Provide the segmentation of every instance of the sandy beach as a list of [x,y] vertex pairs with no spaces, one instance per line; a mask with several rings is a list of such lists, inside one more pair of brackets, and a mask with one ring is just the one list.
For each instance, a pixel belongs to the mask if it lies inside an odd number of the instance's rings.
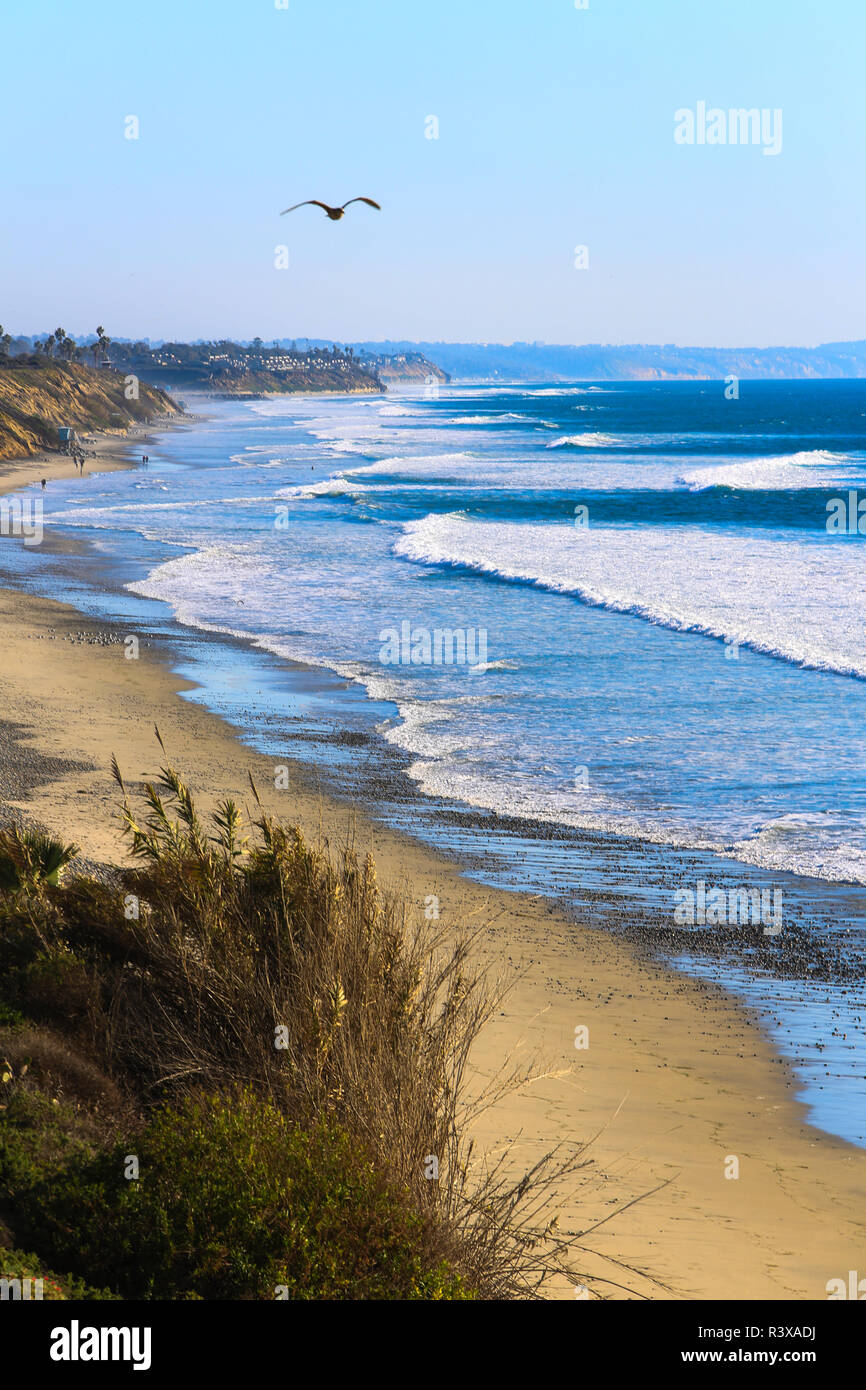
[[[807,1125],[789,1071],[745,1010],[721,990],[666,971],[617,938],[567,921],[544,899],[485,888],[464,877],[453,864],[319,791],[310,770],[292,762],[289,790],[274,789],[275,762],[245,747],[225,721],[179,696],[189,686],[175,675],[159,647],[142,644],[138,660],[124,659],[123,630],[101,627],[63,605],[7,589],[0,591],[0,613],[5,653],[0,795],[6,805],[80,845],[88,859],[113,862],[123,853],[109,759],[115,752],[131,786],[153,775],[161,760],[152,729],[158,725],[170,755],[206,805],[227,794],[249,803],[247,775],[252,771],[265,802],[312,837],[337,847],[350,839],[376,856],[380,881],[406,890],[416,902],[438,895],[442,922],[480,927],[478,950],[494,972],[514,980],[510,994],[478,1045],[475,1062],[480,1074],[491,1075],[506,1061],[541,1056],[549,1074],[489,1111],[478,1128],[479,1143],[492,1153],[508,1146],[508,1161],[524,1166],[555,1145],[594,1139],[588,1180],[570,1193],[559,1221],[563,1232],[589,1232],[574,1267],[586,1276],[616,1281],[597,1290],[611,1297],[821,1300],[828,1281],[862,1265],[866,1153]],[[0,482],[3,491],[72,471],[71,462],[54,458],[6,466]],[[124,450],[112,439],[101,441],[98,468],[125,466]],[[575,1028],[589,1029],[589,1048],[575,1050]],[[733,1155],[739,1160],[739,1178],[725,1178]]]
[[[84,468],[85,476],[95,471],[109,472],[134,466],[159,430],[155,427],[149,430],[142,428],[134,435],[125,431],[94,431],[89,434],[80,433],[78,443],[87,455]],[[43,478],[48,481],[79,476],[79,469],[72,457],[56,452],[45,452],[31,457],[0,461],[0,495],[33,485],[39,486]],[[163,431],[172,427],[165,422],[158,428]]]

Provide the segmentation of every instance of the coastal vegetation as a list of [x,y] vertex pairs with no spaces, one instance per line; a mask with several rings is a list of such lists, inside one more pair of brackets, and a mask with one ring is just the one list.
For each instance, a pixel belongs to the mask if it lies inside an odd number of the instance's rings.
[[117,367],[169,390],[204,391],[220,395],[242,395],[296,392],[379,392],[384,388],[374,366],[361,363],[351,348],[343,350],[336,345],[311,347],[305,350],[273,344],[269,348],[259,337],[247,345],[229,340],[192,343],[171,342],[153,346],[143,342],[114,341],[110,346],[110,361]]
[[448,373],[417,351],[379,352],[315,340],[278,339],[266,344],[260,336],[243,342],[228,339],[196,342],[158,342],[109,338],[101,325],[87,339],[76,342],[61,326],[45,336],[13,337],[0,324],[0,361],[32,359],[43,365],[48,362],[78,362],[114,368],[168,391],[187,390],[223,395],[251,395],[298,392],[379,392],[390,384],[446,384],[450,379]]
[[180,774],[166,762],[136,808],[115,762],[131,867],[99,873],[76,866],[76,848],[13,826],[0,837],[0,1270],[26,1268],[52,1280],[55,1297],[206,1299],[510,1299],[542,1296],[550,1278],[569,1270],[569,1241],[554,1230],[552,1195],[588,1165],[584,1146],[548,1156],[520,1175],[475,1156],[469,1132],[474,1116],[525,1077],[513,1071],[476,1084],[468,1061],[473,1043],[502,996],[472,962],[471,938],[448,936],[378,884],[372,859],[360,864],[348,846],[337,859],[264,811],[251,781],[251,819],[227,799],[205,820]]

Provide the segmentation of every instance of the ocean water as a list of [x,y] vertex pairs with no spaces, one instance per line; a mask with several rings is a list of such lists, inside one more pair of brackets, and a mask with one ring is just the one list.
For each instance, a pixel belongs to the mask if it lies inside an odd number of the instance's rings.
[[[863,987],[866,863],[866,556],[856,506],[866,495],[866,382],[741,383],[739,399],[727,400],[721,382],[454,387],[436,394],[206,403],[207,419],[150,447],[150,469],[52,483],[45,498],[47,526],[89,541],[86,559],[21,550],[23,581],[104,615],[250,639],[220,663],[187,643],[184,659],[203,699],[276,748],[286,729],[344,723],[369,731],[374,762],[400,766],[414,796],[381,812],[437,843],[456,844],[460,809],[523,822],[480,867],[480,875],[554,894],[583,907],[619,895],[673,927],[677,891],[720,883],[782,892],[785,921],[804,950],[787,957],[785,992],[767,952],[776,934],[758,929],[747,974],[741,946],[728,970],[715,951],[713,969],[755,1007],[795,1065],[814,1121],[858,1143],[866,1142],[866,998]],[[695,974],[707,971],[698,944],[668,951]],[[636,871],[625,886],[620,846],[637,847]],[[813,964],[825,951],[845,955],[845,970]],[[828,1051],[826,1039],[837,1027],[846,1047]],[[287,675],[285,661],[303,663],[305,675]]]

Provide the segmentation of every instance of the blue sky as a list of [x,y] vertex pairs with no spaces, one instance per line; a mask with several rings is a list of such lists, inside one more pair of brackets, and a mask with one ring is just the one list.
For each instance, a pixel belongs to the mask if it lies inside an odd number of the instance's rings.
[[[6,0],[0,22],[3,100],[0,319],[11,330],[88,332],[99,322],[114,336],[306,336],[501,341],[804,344],[866,336],[864,135],[866,7],[861,0],[595,0],[583,11],[570,0],[292,0],[284,10],[270,0],[150,0],[144,5],[59,0]],[[782,108],[783,147],[775,158],[752,146],[676,145],[673,113],[701,102],[720,107]],[[357,205],[337,224],[312,207],[281,218],[278,210],[307,196],[338,203],[359,193],[382,202],[381,214]],[[140,119],[139,139],[123,138],[128,115]],[[275,247],[288,246],[289,269],[275,269]],[[589,269],[574,267],[577,245],[589,247]],[[439,139],[425,139],[426,117],[439,120]]]

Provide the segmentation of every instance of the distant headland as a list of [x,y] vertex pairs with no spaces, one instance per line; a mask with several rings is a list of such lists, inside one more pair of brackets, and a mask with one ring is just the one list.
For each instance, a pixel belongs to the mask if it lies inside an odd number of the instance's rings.
[[381,393],[394,383],[447,383],[448,374],[416,352],[372,353],[320,343],[274,342],[267,346],[260,337],[244,343],[227,340],[194,343],[111,340],[101,326],[92,334],[77,340],[60,327],[48,334],[15,337],[0,326],[0,459],[33,456],[43,450],[59,448],[69,430],[126,430],[132,425],[183,412],[182,392],[239,398],[298,392]]
[[357,353],[386,354],[416,353],[433,360],[456,380],[480,382],[502,381],[545,382],[599,380],[721,380],[731,375],[744,379],[866,378],[866,340],[830,343],[812,347],[719,348],[645,344],[623,345],[560,345],[537,342],[515,342],[508,344],[388,340],[353,344]]

